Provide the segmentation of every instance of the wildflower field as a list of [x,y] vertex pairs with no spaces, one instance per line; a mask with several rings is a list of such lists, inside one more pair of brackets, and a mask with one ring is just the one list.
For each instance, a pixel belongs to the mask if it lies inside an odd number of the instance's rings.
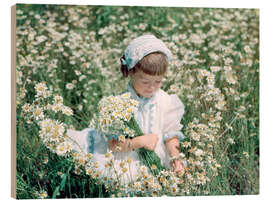
[[[85,6],[47,5],[37,5],[17,4],[16,17],[16,109],[17,156],[16,193],[18,199],[47,198],[72,198],[154,196],[244,195],[251,194],[259,194],[259,11],[254,9],[188,8],[158,7]],[[90,126],[90,121],[97,112],[99,101],[106,96],[120,94],[125,90],[129,81],[121,76],[119,60],[129,42],[142,34],[153,34],[164,41],[174,55],[161,88],[171,94],[177,94],[185,106],[185,113],[182,120],[184,139],[180,144],[181,156],[187,163],[184,176],[177,177],[169,171],[164,171],[155,177],[146,176],[142,167],[142,177],[128,185],[121,185],[103,177],[95,169],[96,163],[91,163],[91,154],[82,154],[72,151],[74,143],[66,135],[67,129],[82,130]],[[133,160],[128,160],[123,165],[122,173],[128,173],[128,167],[123,167]]]

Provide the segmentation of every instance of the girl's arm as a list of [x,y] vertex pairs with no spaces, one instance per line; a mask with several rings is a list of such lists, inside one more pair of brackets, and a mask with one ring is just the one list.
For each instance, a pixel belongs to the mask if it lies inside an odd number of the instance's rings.
[[134,139],[126,139],[125,142],[117,141],[115,140],[109,141],[109,147],[112,151],[125,152],[137,149],[144,147],[144,148],[152,151],[155,149],[158,139],[158,137],[154,134],[148,134],[141,136],[133,138]]
[[166,148],[168,152],[171,157],[179,156],[179,142],[178,137],[173,137],[171,138],[166,140],[165,143]]
[[179,142],[178,137],[172,137],[174,138],[168,139],[166,140],[165,145],[168,152],[171,157],[175,157],[177,159],[172,160],[171,162],[172,168],[173,166],[173,171],[177,173],[184,173],[184,167],[182,162],[179,158]]

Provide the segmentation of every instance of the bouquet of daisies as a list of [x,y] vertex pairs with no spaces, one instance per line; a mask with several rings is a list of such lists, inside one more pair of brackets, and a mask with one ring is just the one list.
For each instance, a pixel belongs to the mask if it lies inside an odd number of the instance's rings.
[[[120,95],[104,97],[99,103],[98,108],[98,115],[94,122],[96,128],[100,131],[109,139],[113,139],[125,142],[126,137],[131,139],[135,137],[143,135],[143,133],[135,119],[134,114],[137,110],[138,106],[138,102],[136,100],[132,99],[130,93],[125,93]],[[155,152],[143,148],[139,148],[138,151],[141,160],[150,170],[154,174],[158,174],[161,170],[166,169],[161,165],[161,161]]]

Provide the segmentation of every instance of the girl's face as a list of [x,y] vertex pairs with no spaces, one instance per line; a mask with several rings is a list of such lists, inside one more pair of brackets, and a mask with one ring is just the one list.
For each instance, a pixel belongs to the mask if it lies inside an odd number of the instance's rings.
[[155,92],[161,87],[162,83],[163,75],[158,76],[154,76],[147,74],[140,70],[137,71],[131,75],[133,82],[133,87],[136,92],[139,96],[142,96],[148,98],[152,97]]

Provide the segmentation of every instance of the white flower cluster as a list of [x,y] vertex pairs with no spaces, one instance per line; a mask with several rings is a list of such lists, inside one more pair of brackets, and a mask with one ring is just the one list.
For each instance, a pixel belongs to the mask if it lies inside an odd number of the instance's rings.
[[[36,99],[33,103],[32,105],[25,103],[22,108],[24,113],[28,113],[31,115],[30,118],[39,121],[45,119],[45,115],[44,111],[50,110],[54,112],[55,113],[60,112],[64,114],[65,115],[69,116],[73,115],[73,112],[71,108],[63,104],[63,97],[54,93],[53,98],[51,98],[52,96],[51,91],[49,91],[45,83],[43,82],[42,82],[35,85],[35,89],[37,94],[35,95]],[[50,99],[52,99],[53,103],[50,102]]]
[[64,123],[60,122],[55,116],[52,120],[49,116],[51,112],[55,113],[60,112],[65,115],[69,116],[73,115],[72,109],[68,107],[63,104],[63,97],[56,94],[52,95],[51,91],[47,87],[45,82],[42,82],[35,85],[36,95],[35,94],[36,100],[31,104],[27,104],[29,103],[24,104],[22,108],[23,112],[29,120],[26,122],[31,123],[36,121],[39,127],[39,135],[44,145],[52,151],[60,156],[66,156],[74,147],[74,142],[65,134],[65,130],[67,127]]
[[51,95],[50,89],[49,91],[45,83],[45,82],[42,82],[35,85],[35,87],[36,93],[37,91],[36,97],[41,98],[39,97],[45,98],[50,97],[48,96],[52,96]]
[[64,114],[68,116],[74,115],[73,114],[73,112],[71,108],[67,106],[66,107],[63,103],[63,97],[58,95],[54,95],[54,102],[53,104],[49,104],[47,105],[47,109],[50,110],[54,111],[56,114],[59,110],[60,111]]
[[65,135],[65,128],[66,128],[65,124],[61,123],[61,122],[49,119],[44,119],[46,120],[41,121],[38,123],[40,127],[39,136],[41,137],[44,144],[47,147],[52,151],[56,153],[60,156],[66,155],[69,152],[73,149],[73,144],[69,138]]
[[120,95],[114,96],[109,96],[102,99],[99,103],[98,110],[99,110],[98,123],[98,129],[102,131],[102,132],[106,134],[110,134],[119,135],[119,139],[120,138],[124,139],[124,137],[134,137],[134,130],[128,127],[127,122],[129,122],[132,117],[137,110],[138,106],[138,102],[130,97],[130,93],[125,93]]

